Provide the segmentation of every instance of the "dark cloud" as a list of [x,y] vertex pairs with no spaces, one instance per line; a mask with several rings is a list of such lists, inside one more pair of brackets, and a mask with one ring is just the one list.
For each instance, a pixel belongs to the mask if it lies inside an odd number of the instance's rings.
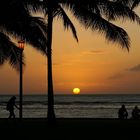
[[114,75],[113,75],[108,78],[108,79],[113,80],[119,79],[126,76],[125,75],[124,73],[119,73]]
[[83,52],[84,56],[86,53],[86,55],[99,54],[105,54],[107,52],[100,50],[93,50],[89,51]]
[[96,50],[92,50],[91,53],[102,54],[106,51]]
[[137,65],[127,70],[132,71],[140,71],[140,64]]
[[[121,78],[125,78],[123,77],[127,76],[128,73],[126,73],[127,72],[131,72],[129,71],[134,72],[140,72],[140,64],[136,65],[135,66],[128,69],[126,69],[123,71],[119,73],[113,75],[107,78],[111,80],[116,80]],[[125,73],[124,72],[125,70]],[[131,73],[129,73],[129,74],[130,74]]]

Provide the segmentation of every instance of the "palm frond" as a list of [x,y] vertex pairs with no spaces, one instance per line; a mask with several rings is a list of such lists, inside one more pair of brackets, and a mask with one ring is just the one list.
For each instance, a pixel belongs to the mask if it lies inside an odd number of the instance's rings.
[[6,33],[10,33],[10,35],[12,35],[17,38],[20,38],[24,40],[28,43],[32,45],[34,45],[32,46],[41,52],[46,55],[47,40],[47,36],[46,31],[47,25],[41,18],[35,17],[29,17],[27,18],[25,19],[27,20],[23,20],[16,22],[18,21],[9,22],[11,23],[7,23],[2,27],[8,32]]
[[44,19],[37,17],[31,17],[31,22],[32,28],[34,28],[32,31],[37,33],[36,38],[37,40],[38,38],[38,42],[39,43],[35,42],[35,39],[31,39],[29,38],[28,42],[30,42],[30,44],[34,46],[36,49],[40,50],[43,54],[47,55],[47,40],[48,42],[47,35],[47,30],[48,26],[46,22],[45,23]]
[[21,51],[18,47],[14,46],[9,46],[11,47],[10,50],[11,50],[9,54],[10,54],[9,59],[9,64],[18,71],[20,70],[20,63],[22,63],[23,67],[25,64],[25,58],[23,52],[22,54],[22,62],[19,61],[21,61],[20,59]]
[[124,5],[124,6],[128,6],[130,9],[132,5],[134,1],[135,0],[111,0],[114,2],[120,3]]
[[132,9],[136,8],[140,3],[140,0],[134,0],[134,1],[131,8]]
[[28,10],[32,12],[38,13],[42,12],[40,13],[45,13],[44,2],[45,1],[37,0],[23,0],[24,5],[26,6]]
[[125,6],[127,6],[132,10],[138,6],[140,2],[140,0],[113,0],[114,2],[118,2],[124,5]]
[[64,29],[71,29],[74,37],[77,41],[78,43],[78,39],[77,35],[76,30],[72,22],[69,18],[66,13],[60,5],[59,4],[56,10],[57,10],[57,11],[55,15],[57,17],[62,19],[64,27],[66,28]]
[[[101,16],[106,16],[107,19],[111,20],[126,19],[128,20],[138,22],[136,23],[140,24],[140,19],[138,15],[133,11],[132,11],[130,7],[132,6],[132,1],[134,0],[126,0],[122,1],[116,0],[109,1],[111,0],[94,0],[96,1],[90,0],[85,0],[87,1],[82,0],[80,1],[75,1],[77,2],[71,1],[67,2],[63,2],[63,5],[67,7],[67,8],[72,10],[75,6],[79,7],[79,9],[82,8],[86,9],[91,12],[95,14],[97,14]],[[127,1],[127,5],[126,3]]]
[[107,40],[119,43],[122,47],[122,48],[126,48],[128,51],[130,46],[130,41],[129,37],[126,32],[127,31],[125,31],[121,28],[111,23],[100,16],[91,12],[92,11],[88,11],[86,8],[80,7],[79,9],[79,7],[75,5],[74,7],[74,4],[71,10],[74,15],[80,22],[81,23],[87,28],[91,28],[92,30],[96,30],[101,33],[105,35],[105,37]]
[[102,3],[98,6],[103,16],[104,14],[107,18],[108,19],[110,20],[123,19],[121,18],[126,19],[132,21],[136,22],[135,21],[139,24],[140,24],[140,19],[138,15],[127,6],[122,4],[118,2],[107,1],[103,3]]
[[[4,34],[0,32],[0,65],[4,64],[5,62],[9,62],[12,67],[18,71],[19,71],[20,59],[20,51],[21,51],[16,45],[16,44],[11,41],[9,37]],[[24,64],[24,56],[23,54],[23,59],[22,64]]]

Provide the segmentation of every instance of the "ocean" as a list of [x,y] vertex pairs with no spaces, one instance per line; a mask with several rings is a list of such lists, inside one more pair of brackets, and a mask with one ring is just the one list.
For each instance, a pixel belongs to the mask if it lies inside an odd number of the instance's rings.
[[[55,113],[57,118],[117,118],[118,116],[118,109],[122,106],[120,105],[125,104],[126,107],[128,112],[128,118],[131,118],[131,114],[132,110],[136,104],[140,109],[140,95],[128,95],[124,94],[126,95],[56,95],[54,96],[55,102],[54,109],[55,107]],[[27,95],[23,97],[23,117],[26,118],[46,118],[47,116],[47,96],[45,95]],[[9,114],[7,110],[6,109],[6,104],[9,99],[11,96],[0,95],[0,118],[7,118]],[[15,109],[16,118],[17,117],[19,116],[19,110]],[[17,95],[17,106],[19,103],[19,99]]]

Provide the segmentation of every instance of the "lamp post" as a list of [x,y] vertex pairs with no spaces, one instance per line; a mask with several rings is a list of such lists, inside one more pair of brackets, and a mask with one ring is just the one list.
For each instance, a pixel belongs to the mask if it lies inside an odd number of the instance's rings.
[[22,119],[22,103],[23,91],[23,87],[22,80],[23,82],[22,77],[22,56],[24,48],[24,41],[19,41],[18,44],[19,44],[20,52],[20,71],[19,84],[19,107],[20,105],[19,114],[19,118]]

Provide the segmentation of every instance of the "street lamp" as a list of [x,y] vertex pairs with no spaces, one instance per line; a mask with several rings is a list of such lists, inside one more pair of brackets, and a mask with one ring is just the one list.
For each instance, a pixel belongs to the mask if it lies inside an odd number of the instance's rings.
[[18,44],[19,44],[20,52],[20,72],[19,83],[20,81],[19,86],[19,107],[20,105],[19,114],[19,118],[22,119],[22,104],[23,90],[22,77],[22,56],[24,48],[24,43],[26,42],[22,41],[19,41]]

